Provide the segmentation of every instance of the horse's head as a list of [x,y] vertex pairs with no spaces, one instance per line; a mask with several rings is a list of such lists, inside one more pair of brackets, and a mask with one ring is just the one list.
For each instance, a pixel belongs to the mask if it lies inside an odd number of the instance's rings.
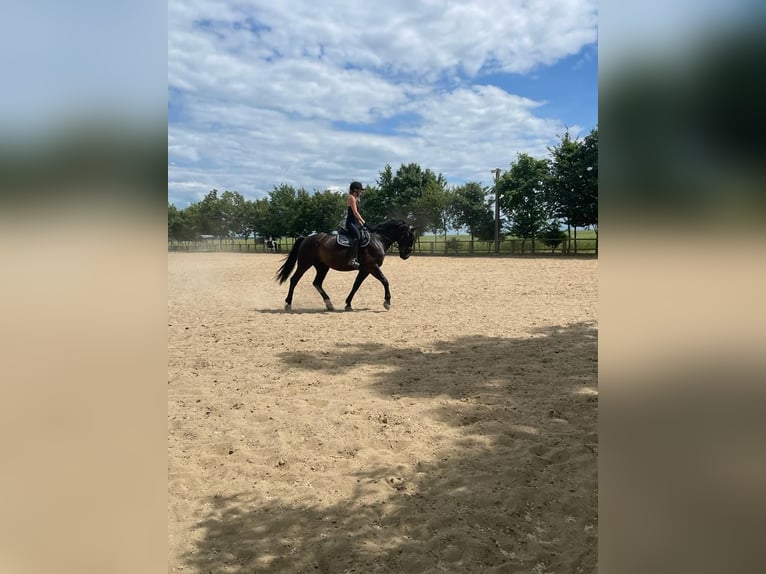
[[397,243],[399,247],[399,254],[401,258],[405,260],[409,258],[412,252],[412,248],[415,241],[417,228],[411,225],[403,224],[399,230],[399,236],[397,240]]
[[408,259],[412,252],[412,248],[416,238],[417,227],[411,226],[404,221],[396,219],[388,221],[377,227],[375,230],[379,235],[385,239],[386,248],[394,243],[398,244],[399,254],[402,259]]

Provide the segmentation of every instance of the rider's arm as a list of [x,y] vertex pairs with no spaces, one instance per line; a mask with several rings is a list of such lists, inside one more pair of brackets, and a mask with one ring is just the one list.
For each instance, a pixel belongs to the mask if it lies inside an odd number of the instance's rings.
[[365,222],[358,210],[356,198],[352,194],[349,198],[349,203],[353,213],[361,225],[365,225]]

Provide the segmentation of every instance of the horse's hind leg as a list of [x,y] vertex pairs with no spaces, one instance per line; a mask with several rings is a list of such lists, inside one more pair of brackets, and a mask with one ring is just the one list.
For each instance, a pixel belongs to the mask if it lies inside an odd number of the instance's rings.
[[324,290],[322,286],[324,280],[329,270],[329,267],[318,262],[315,266],[317,270],[316,276],[312,284],[321,295],[328,310],[332,311],[334,308],[329,296]]
[[303,276],[310,266],[299,260],[297,268],[295,272],[290,279],[290,285],[289,289],[288,294],[285,300],[285,310],[290,312],[295,287]]

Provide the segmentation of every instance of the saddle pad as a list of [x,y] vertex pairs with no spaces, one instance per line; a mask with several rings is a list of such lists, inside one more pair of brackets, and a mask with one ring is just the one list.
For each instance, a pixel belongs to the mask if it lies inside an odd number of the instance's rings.
[[[347,232],[344,228],[340,228],[336,236],[336,240],[338,244],[344,247],[350,247],[350,239]],[[361,229],[361,237],[359,246],[360,248],[364,247],[368,245],[370,241],[370,233],[365,229]]]

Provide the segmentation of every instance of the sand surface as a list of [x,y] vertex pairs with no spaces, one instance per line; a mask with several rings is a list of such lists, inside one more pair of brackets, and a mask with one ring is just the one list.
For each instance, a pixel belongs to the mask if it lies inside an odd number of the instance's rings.
[[[383,266],[392,290],[392,310],[383,309],[383,287],[369,277],[355,297],[353,312],[327,312],[308,272],[296,289],[292,314],[282,310],[287,288],[272,279],[284,256],[276,254],[168,253],[168,326],[169,572],[220,573],[297,573],[500,572],[577,574],[597,571],[597,260],[587,259],[400,258],[389,253]],[[342,308],[355,274],[331,271],[324,284],[337,308]]]

